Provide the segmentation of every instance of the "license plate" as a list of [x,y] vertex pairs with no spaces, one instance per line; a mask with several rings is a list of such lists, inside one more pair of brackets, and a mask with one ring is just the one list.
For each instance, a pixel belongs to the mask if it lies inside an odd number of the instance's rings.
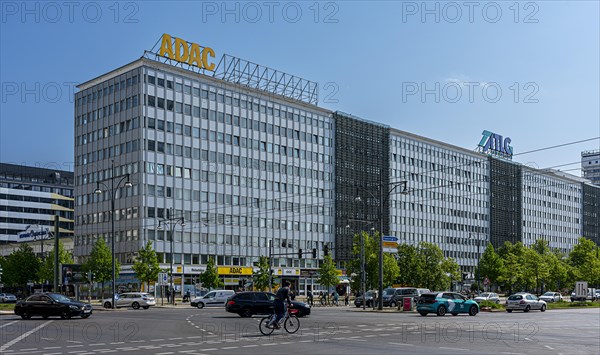
[[85,313],[91,313],[91,311],[92,310],[86,309],[82,312]]

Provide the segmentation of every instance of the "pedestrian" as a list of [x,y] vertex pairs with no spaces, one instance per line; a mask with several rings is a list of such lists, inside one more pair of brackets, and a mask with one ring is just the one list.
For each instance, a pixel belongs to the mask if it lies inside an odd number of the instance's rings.
[[166,292],[167,303],[170,303],[170,298],[171,294],[170,289],[167,289]]
[[312,307],[314,305],[313,296],[312,292],[310,291],[308,291],[307,299],[308,305],[309,303]]
[[345,306],[348,306],[349,304],[349,292],[346,292],[345,295],[344,300]]

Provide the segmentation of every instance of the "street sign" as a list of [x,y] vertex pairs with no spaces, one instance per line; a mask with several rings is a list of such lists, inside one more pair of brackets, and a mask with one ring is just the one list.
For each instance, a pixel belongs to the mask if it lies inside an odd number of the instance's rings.
[[397,242],[392,242],[384,241],[383,243],[383,247],[386,248],[386,247],[391,248],[397,248],[398,244]]
[[388,242],[396,242],[396,243],[398,242],[398,238],[393,236],[383,236],[382,239],[383,241]]
[[398,251],[398,249],[396,248],[384,247],[383,250],[383,252],[388,253],[397,253]]
[[158,278],[158,284],[161,285],[167,285],[168,283],[168,273],[159,273]]

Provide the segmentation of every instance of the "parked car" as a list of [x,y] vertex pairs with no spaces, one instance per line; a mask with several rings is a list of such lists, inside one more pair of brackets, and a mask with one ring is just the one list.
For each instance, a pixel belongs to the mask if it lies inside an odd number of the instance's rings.
[[473,299],[478,303],[485,301],[489,301],[498,304],[500,303],[500,299],[498,295],[495,293],[489,292],[486,292],[482,293],[478,296]]
[[[138,310],[141,306],[143,309],[147,309],[152,306],[156,305],[155,298],[151,294],[142,292],[129,292],[125,293],[117,294],[115,298],[116,303],[115,308],[127,307],[131,307]],[[103,300],[103,306],[106,308],[111,308],[112,302],[112,298]]]
[[0,293],[0,302],[3,303],[15,303],[17,302],[17,298],[14,294],[6,293]]
[[545,312],[547,305],[545,301],[539,299],[534,295],[527,293],[519,293],[511,295],[507,298],[506,305],[506,311],[510,313],[514,310],[521,310],[525,312],[529,312],[531,310],[540,310],[541,312]]
[[547,292],[545,293],[538,298],[548,303],[549,302],[558,302],[563,301],[563,298],[561,294],[557,292]]
[[50,316],[59,316],[65,320],[74,316],[80,316],[86,318],[90,317],[92,313],[92,306],[84,303],[72,300],[64,295],[52,293],[38,293],[30,296],[23,300],[17,302],[14,309],[14,313],[24,319],[30,319],[33,315],[42,316],[44,319]]
[[[267,292],[250,291],[248,292],[244,292],[236,293],[229,298],[225,306],[226,311],[232,313],[236,313],[243,317],[250,317],[256,314],[272,314],[275,307],[275,294]],[[310,315],[311,311],[311,306],[303,302],[295,301],[291,302],[293,308],[298,310],[297,316],[300,317]]]
[[480,311],[478,303],[473,300],[470,300],[458,293],[454,292],[434,292],[432,293],[425,293],[420,296],[417,305],[417,311],[420,315],[425,316],[430,313],[434,313],[439,316],[443,316],[447,313],[451,313],[454,317],[461,313],[466,313],[473,317]]
[[201,297],[194,298],[190,303],[191,306],[201,309],[205,307],[218,306],[223,306],[227,302],[228,298],[236,293],[232,290],[214,290]]
[[401,287],[399,288],[389,288],[384,290],[383,297],[383,306],[397,307],[398,305],[402,304],[404,297],[413,297],[415,304],[418,300],[418,299],[422,294],[432,292],[428,289],[422,289],[410,287]]
[[595,289],[589,288],[588,289],[588,293],[584,300],[582,297],[577,297],[575,292],[571,292],[571,298],[570,296],[571,302],[580,301],[594,301],[594,300],[599,298],[596,294],[600,295],[600,293],[597,293]]
[[366,291],[366,297],[362,298],[364,297],[361,295],[356,297],[354,301],[355,306],[358,307],[362,307],[363,303],[363,299],[367,299],[366,300],[366,307],[372,307],[373,305],[373,299],[375,295],[376,291]]

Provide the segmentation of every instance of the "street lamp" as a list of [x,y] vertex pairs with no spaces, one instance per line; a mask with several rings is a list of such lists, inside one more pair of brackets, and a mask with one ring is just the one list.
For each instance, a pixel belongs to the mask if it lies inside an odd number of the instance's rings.
[[[379,230],[380,234],[379,239],[379,276],[378,299],[377,301],[378,305],[378,310],[383,310],[383,226],[383,209],[391,194],[398,186],[403,186],[402,194],[408,194],[407,185],[408,181],[389,182],[388,187],[391,186],[384,197],[382,174],[380,170],[380,181],[378,185],[379,199],[378,217],[380,226]],[[373,198],[377,199],[377,197],[367,190],[363,189],[366,192]],[[362,201],[361,197],[357,196],[354,200],[358,201]]]
[[[363,299],[362,304],[363,310],[367,309],[366,308],[366,289],[365,260],[364,240],[364,236],[362,230],[361,232],[361,257],[360,266],[361,290]],[[350,225],[349,224],[345,226],[347,227],[346,228],[350,229]]]
[[[129,179],[130,175],[128,174],[120,176],[113,176],[114,168],[114,160],[111,164],[111,178],[97,182],[97,187],[94,193],[100,196],[105,191],[110,192],[111,204],[111,230],[112,240],[111,244],[112,264],[112,299],[111,308],[115,309],[115,291],[116,277],[115,254],[115,226],[114,222],[115,216],[115,205],[116,193],[123,182],[125,187],[131,187],[133,186]],[[104,183],[110,179],[110,187]],[[105,190],[104,191],[99,187],[103,186]],[[119,180],[118,181],[115,186],[115,180]]]
[[[475,239],[471,233],[469,235],[469,239],[472,240],[476,240],[477,244],[477,253],[476,272],[476,279],[477,289],[479,292],[480,288],[480,264],[479,266],[480,258],[480,238],[478,233],[476,238]],[[487,238],[484,239],[487,240]]]
[[173,279],[173,267],[174,249],[173,245],[174,235],[174,230],[175,226],[179,224],[182,228],[185,226],[184,217],[173,217],[171,212],[172,208],[167,211],[167,217],[159,220],[158,230],[163,230],[164,226],[168,225],[170,233],[170,272],[169,289],[171,292],[171,298],[169,301],[173,304],[175,304],[174,298]]

